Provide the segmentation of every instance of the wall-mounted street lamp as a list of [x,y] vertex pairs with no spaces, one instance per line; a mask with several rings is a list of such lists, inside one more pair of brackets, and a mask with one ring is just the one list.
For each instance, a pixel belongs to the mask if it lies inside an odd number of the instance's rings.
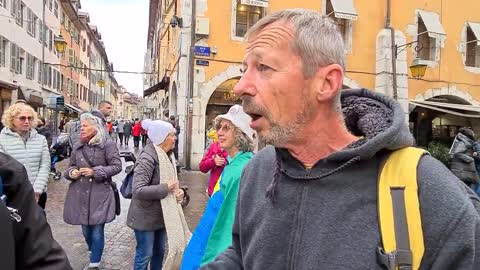
[[[415,52],[420,52],[423,48],[420,43],[416,40],[402,45],[396,45],[392,37],[392,44],[393,42],[392,51],[392,74],[393,98],[396,99],[398,98],[397,79],[397,73],[396,69],[397,59],[398,54],[405,50],[406,48],[410,47],[414,44],[420,44],[414,47]],[[427,65],[418,57],[413,60],[411,65],[409,67],[413,77],[416,79],[422,78],[425,74]]]
[[416,79],[421,79],[425,74],[427,68],[427,64],[425,64],[421,58],[418,57],[413,60],[411,65],[409,67],[413,78],[414,77]]
[[[417,57],[412,61],[412,63],[409,67],[413,77],[417,79],[418,79],[422,78],[425,74],[427,66],[423,61],[421,58]],[[417,41],[413,41],[402,45],[394,45],[395,60],[399,53],[403,52],[406,48],[414,46],[412,45],[420,42]],[[415,52],[419,52],[424,48],[421,44],[414,47]]]
[[61,34],[59,36],[55,36],[54,40],[54,44],[56,49],[58,53],[64,53],[67,45],[67,43]]
[[105,81],[102,79],[101,79],[97,81],[97,85],[101,88],[103,88],[105,85]]

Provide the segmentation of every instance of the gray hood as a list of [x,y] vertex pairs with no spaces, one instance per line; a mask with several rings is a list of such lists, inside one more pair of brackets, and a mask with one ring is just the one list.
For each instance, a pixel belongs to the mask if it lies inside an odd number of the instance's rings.
[[[274,200],[276,187],[281,173],[292,179],[307,180],[317,180],[333,174],[361,160],[366,160],[370,159],[380,152],[404,148],[414,144],[414,140],[406,124],[405,114],[399,103],[391,98],[385,96],[365,89],[342,90],[341,104],[346,126],[351,133],[362,138],[344,149],[334,153],[326,158],[319,161],[315,164],[308,175],[305,174],[305,167],[297,160],[291,156],[287,149],[279,148],[275,148],[276,154],[276,168],[274,176],[271,183],[267,189],[266,197]],[[321,163],[323,166],[316,166]]]
[[92,114],[97,117],[101,119],[102,119],[102,120],[106,125],[106,121],[107,122],[105,117],[101,111],[97,110],[92,110],[91,113]]
[[362,138],[345,149],[329,156],[328,160],[346,160],[357,156],[361,159],[369,159],[382,150],[394,150],[414,145],[414,139],[408,128],[405,114],[399,103],[392,98],[364,89],[356,89],[354,90],[343,90],[341,100],[345,123],[349,131],[354,135]]

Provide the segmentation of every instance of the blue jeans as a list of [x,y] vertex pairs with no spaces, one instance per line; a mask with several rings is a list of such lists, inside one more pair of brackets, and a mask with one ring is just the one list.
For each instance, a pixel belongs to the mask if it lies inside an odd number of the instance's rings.
[[162,265],[164,253],[166,236],[166,232],[164,228],[154,231],[146,231],[134,230],[137,243],[134,264],[134,270],[146,270],[150,261],[150,270],[162,270]]
[[100,263],[104,248],[104,224],[98,224],[96,225],[82,225],[82,231],[86,242],[88,246],[89,251],[91,251],[90,260],[91,263]]

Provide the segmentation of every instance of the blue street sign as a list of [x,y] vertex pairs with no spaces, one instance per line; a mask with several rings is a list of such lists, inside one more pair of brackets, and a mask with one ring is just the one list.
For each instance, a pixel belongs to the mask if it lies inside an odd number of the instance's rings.
[[205,60],[198,60],[197,58],[196,63],[196,65],[203,66],[209,66],[209,61]]
[[195,46],[195,55],[202,56],[210,56],[210,47],[200,46]]

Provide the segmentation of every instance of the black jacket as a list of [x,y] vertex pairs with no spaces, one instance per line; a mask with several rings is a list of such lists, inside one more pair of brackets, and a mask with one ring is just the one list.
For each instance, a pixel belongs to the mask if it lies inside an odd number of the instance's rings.
[[37,132],[41,135],[45,136],[46,139],[48,144],[49,149],[50,149],[52,142],[52,135],[50,130],[49,127],[45,126],[42,126],[37,128]]
[[33,188],[28,179],[25,168],[17,161],[13,158],[3,153],[0,153],[0,175],[3,181],[3,191],[7,198],[7,205],[18,210],[18,212],[22,219],[21,222],[11,221],[5,206],[0,201],[0,236],[2,243],[0,246],[0,269],[5,270],[23,269],[36,270],[68,270],[72,269],[66,255],[60,246],[53,238],[52,233],[42,209],[35,203]]
[[450,169],[454,175],[456,175],[459,179],[468,184],[473,183],[478,183],[478,178],[475,163],[473,155],[473,147],[474,141],[469,138],[462,133],[458,133],[450,150]]

